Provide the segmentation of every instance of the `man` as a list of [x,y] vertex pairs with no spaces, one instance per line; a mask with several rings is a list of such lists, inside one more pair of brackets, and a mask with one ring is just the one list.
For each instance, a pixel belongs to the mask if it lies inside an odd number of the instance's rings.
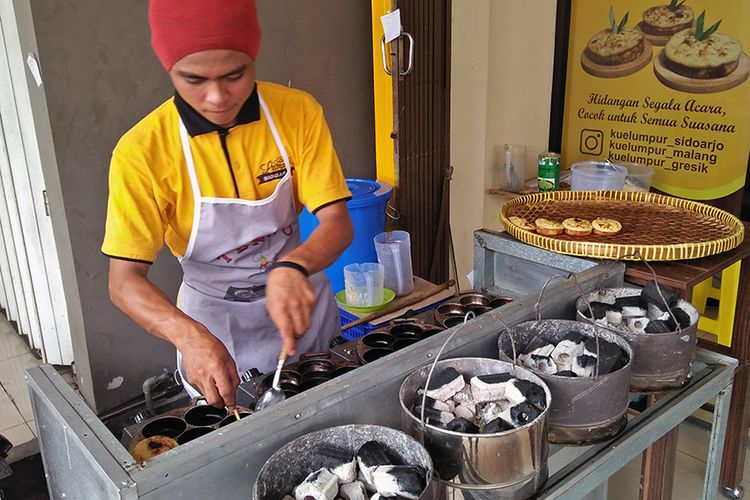
[[[149,11],[152,47],[176,89],[175,96],[158,107],[123,136],[112,153],[106,233],[101,251],[110,257],[109,288],[112,301],[147,331],[174,344],[178,351],[178,367],[190,396],[202,394],[210,405],[234,407],[239,374],[252,367],[267,371],[273,368],[281,352],[291,357],[298,352],[327,350],[329,341],[339,333],[337,308],[323,270],[350,244],[353,232],[345,202],[350,196],[321,108],[309,94],[269,83],[255,81],[255,61],[261,39],[254,0],[151,0]],[[184,275],[176,307],[146,276],[164,242],[181,263]],[[303,205],[316,215],[320,224],[307,241],[300,245],[297,217]]]

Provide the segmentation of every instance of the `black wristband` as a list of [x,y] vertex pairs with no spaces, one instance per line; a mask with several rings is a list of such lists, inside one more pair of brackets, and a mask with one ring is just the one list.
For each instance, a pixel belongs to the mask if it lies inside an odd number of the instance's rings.
[[309,277],[309,274],[306,268],[300,264],[290,261],[276,261],[269,266],[269,272],[274,269],[282,267],[293,269],[298,271],[304,275],[305,277]]

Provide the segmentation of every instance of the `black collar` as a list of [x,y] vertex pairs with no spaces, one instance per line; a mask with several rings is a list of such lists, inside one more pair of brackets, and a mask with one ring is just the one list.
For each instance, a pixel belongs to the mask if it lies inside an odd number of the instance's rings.
[[[175,91],[174,102],[178,112],[187,130],[191,137],[216,131],[220,132],[228,129],[215,124],[204,117],[193,108]],[[258,95],[257,84],[252,93],[243,105],[238,113],[235,126],[237,125],[250,123],[260,119],[260,108]]]

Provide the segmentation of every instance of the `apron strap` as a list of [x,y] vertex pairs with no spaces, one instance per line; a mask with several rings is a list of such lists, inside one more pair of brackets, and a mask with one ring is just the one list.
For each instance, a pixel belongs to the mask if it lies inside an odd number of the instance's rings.
[[[285,147],[281,139],[277,128],[269,110],[263,98],[258,92],[259,102],[262,108],[277,147],[284,162],[287,173],[286,175],[289,175],[291,182],[291,174],[292,176],[291,165]],[[296,201],[294,196],[292,196],[292,203],[295,207],[296,211]]]
[[198,222],[200,215],[201,197],[202,197],[198,181],[193,158],[189,142],[188,132],[183,122],[180,117],[179,122],[179,132],[184,155],[193,193],[194,205],[193,219],[191,233],[186,251],[183,258],[188,258],[191,256],[196,239],[198,228]]

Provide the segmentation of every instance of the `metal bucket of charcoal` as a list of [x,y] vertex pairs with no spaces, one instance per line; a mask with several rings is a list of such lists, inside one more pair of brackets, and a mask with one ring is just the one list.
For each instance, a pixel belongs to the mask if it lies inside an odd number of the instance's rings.
[[569,320],[537,320],[519,324],[500,334],[498,341],[500,360],[513,361],[515,353],[516,362],[528,368],[542,379],[548,386],[553,397],[549,412],[549,440],[554,443],[583,445],[611,439],[623,430],[627,422],[626,412],[629,400],[629,384],[633,351],[623,338],[600,327]]
[[466,499],[518,499],[531,497],[545,483],[548,473],[547,413],[551,403],[551,392],[541,379],[529,371],[513,364],[486,358],[456,358],[441,360],[436,363],[427,391],[423,392],[432,364],[420,368],[408,376],[401,385],[399,396],[405,430],[425,445],[432,458],[440,487],[437,498],[454,498],[459,491]]
[[643,288],[619,288],[603,289],[586,294],[576,302],[578,321],[589,322],[592,311],[596,323],[613,331],[627,340],[633,349],[634,355],[631,371],[631,390],[639,392],[660,391],[682,386],[690,379],[695,355],[699,314],[693,305],[661,286],[661,297],[652,280]]
[[314,432],[298,437],[275,452],[262,467],[254,484],[252,498],[256,500],[285,500],[297,498],[331,499],[335,498],[358,499],[368,499],[378,493],[381,498],[394,497],[416,500],[431,500],[436,498],[436,485],[433,475],[433,465],[430,456],[423,446],[403,432],[387,427],[372,425],[345,425]]

